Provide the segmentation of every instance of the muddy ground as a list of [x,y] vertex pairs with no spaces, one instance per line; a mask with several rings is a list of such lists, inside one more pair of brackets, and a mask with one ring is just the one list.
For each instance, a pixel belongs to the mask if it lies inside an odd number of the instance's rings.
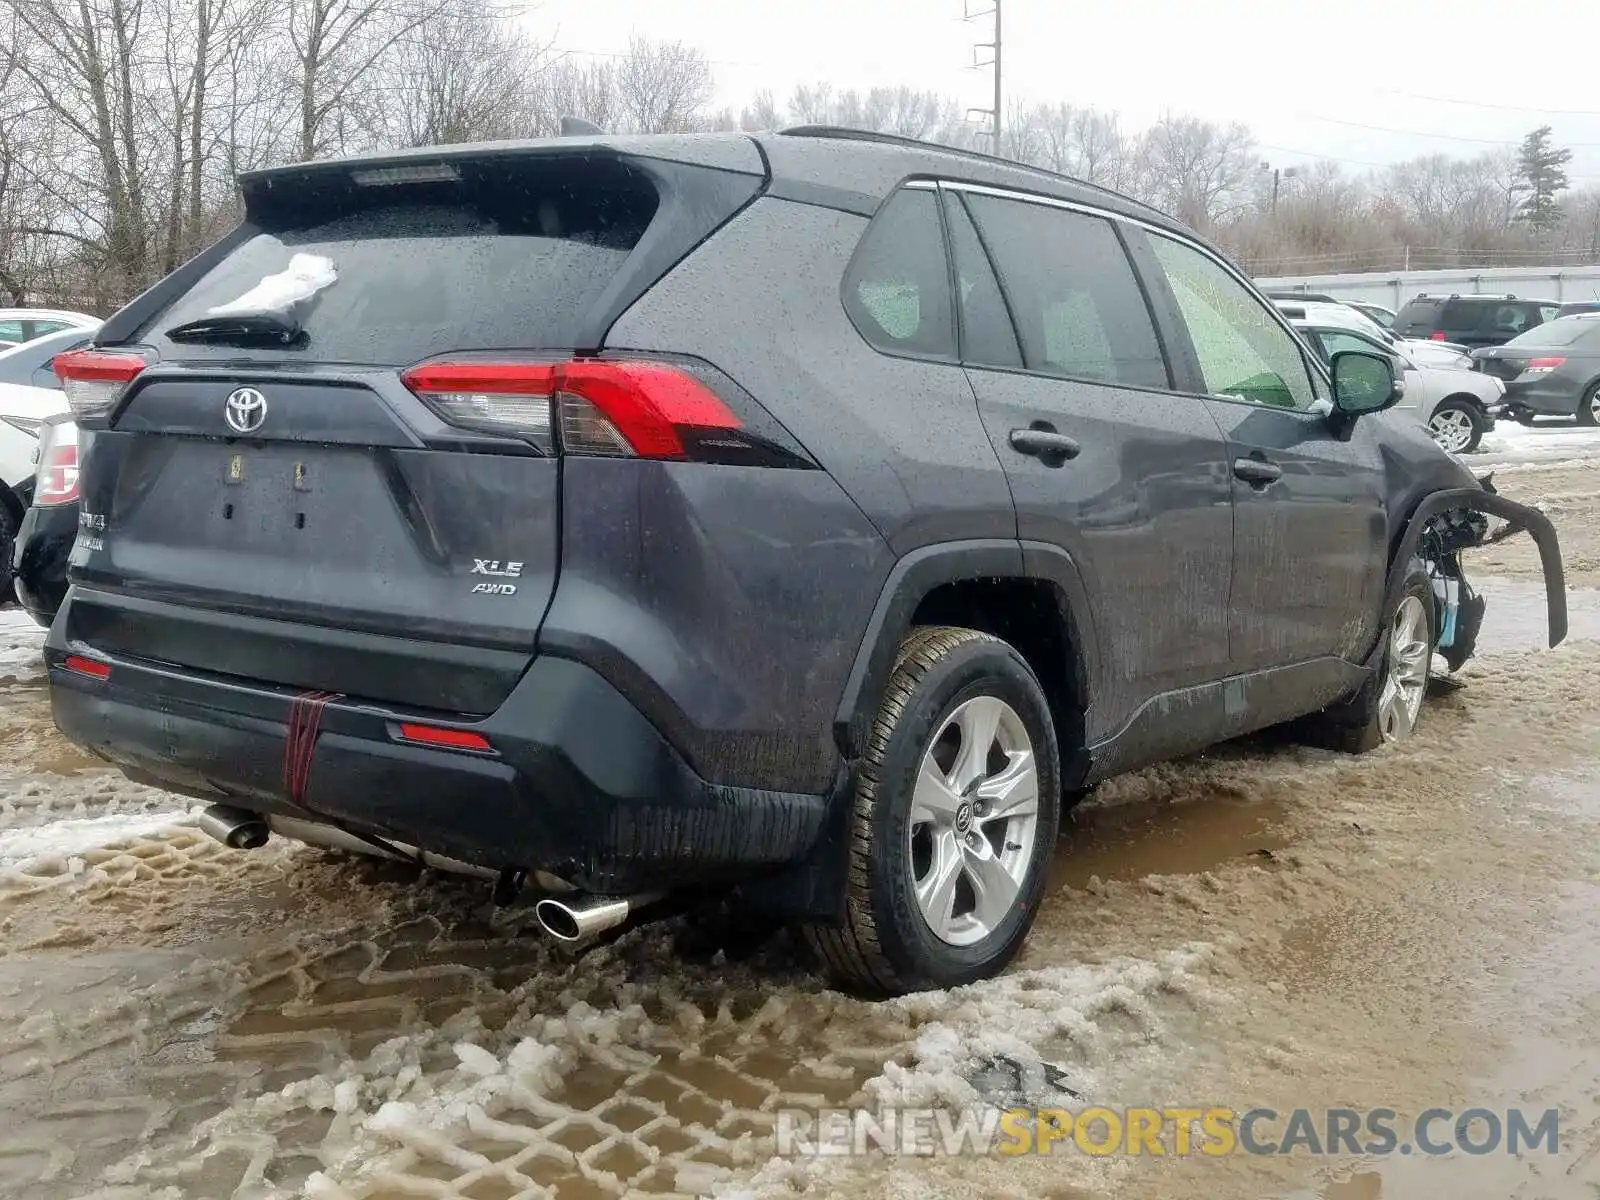
[[[0,1192],[24,1200],[64,1197],[590,1197],[641,1193],[933,1197],[1593,1197],[1600,1192],[1600,782],[1600,531],[1600,469],[1542,462],[1498,476],[1503,492],[1543,503],[1559,525],[1572,571],[1573,641],[1544,651],[1536,557],[1513,544],[1482,552],[1470,566],[1492,601],[1480,658],[1430,700],[1418,739],[1356,760],[1263,737],[1102,786],[1063,834],[1049,896],[1022,962],[1002,979],[956,992],[872,1005],[821,989],[785,933],[750,954],[719,954],[716,922],[655,924],[579,955],[550,945],[524,908],[493,911],[483,886],[285,845],[227,852],[188,827],[180,800],[129,784],[72,750],[52,730],[32,630],[13,620],[0,633],[0,845]],[[1552,1155],[1376,1159],[1272,1157],[775,1158],[772,1112],[784,1104],[974,1103],[994,1096],[978,1066],[993,1054],[1058,1066],[1068,1086],[1097,1104],[1173,1106],[1559,1108],[1562,1148]]]

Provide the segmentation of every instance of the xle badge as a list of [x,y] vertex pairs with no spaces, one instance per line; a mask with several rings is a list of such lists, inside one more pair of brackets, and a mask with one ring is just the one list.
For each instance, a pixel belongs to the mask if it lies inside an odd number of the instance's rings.
[[[493,576],[504,578],[517,578],[521,576],[524,563],[517,561],[484,560],[475,558],[471,573],[476,575]],[[494,583],[482,582],[474,585],[471,590],[472,594],[504,596],[514,596],[517,591],[516,585],[507,583]]]

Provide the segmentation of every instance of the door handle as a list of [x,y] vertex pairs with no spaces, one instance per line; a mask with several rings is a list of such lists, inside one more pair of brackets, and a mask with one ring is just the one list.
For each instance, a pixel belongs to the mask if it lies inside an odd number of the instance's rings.
[[1050,428],[1029,427],[1010,430],[1009,443],[1012,448],[1022,454],[1038,457],[1046,466],[1059,466],[1066,461],[1076,458],[1082,450],[1076,439]]
[[1283,472],[1281,467],[1263,458],[1249,457],[1240,457],[1233,461],[1233,473],[1236,478],[1246,482],[1256,489],[1264,488],[1282,477]]

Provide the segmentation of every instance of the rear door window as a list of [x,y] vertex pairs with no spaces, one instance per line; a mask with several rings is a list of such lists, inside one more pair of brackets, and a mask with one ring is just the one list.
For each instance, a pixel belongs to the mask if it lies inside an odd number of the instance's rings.
[[1013,324],[987,254],[959,197],[950,192],[946,197],[945,210],[956,275],[962,361],[971,365],[1014,369],[1022,367],[1023,363]]
[[1494,304],[1490,310],[1490,328],[1497,336],[1514,337],[1539,323],[1537,312],[1532,306],[1513,303]]
[[167,339],[166,332],[216,311],[290,311],[302,333],[287,345],[266,341],[251,354],[297,356],[327,362],[399,366],[454,349],[570,349],[589,310],[613,280],[653,217],[658,202],[654,187],[639,173],[614,161],[570,166],[533,159],[461,165],[459,179],[441,184],[360,187],[304,186],[254,219],[262,231],[240,244],[140,333],[170,358],[237,357],[238,342],[222,345]]
[[1020,337],[1025,366],[1030,370],[1106,384],[1157,389],[1169,389],[1170,380],[1151,316],[1120,239],[1108,220],[1042,204],[977,195],[963,197],[992,256]]
[[950,279],[936,192],[931,190],[906,188],[896,193],[872,220],[846,271],[843,287],[845,309],[861,336],[876,348],[890,353],[950,360],[956,359],[956,343],[950,292]]

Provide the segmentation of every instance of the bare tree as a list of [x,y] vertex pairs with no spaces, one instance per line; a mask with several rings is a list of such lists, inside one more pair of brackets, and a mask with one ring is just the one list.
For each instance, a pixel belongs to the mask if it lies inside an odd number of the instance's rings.
[[1225,127],[1195,118],[1167,115],[1146,132],[1141,141],[1138,187],[1145,197],[1198,230],[1205,230],[1247,202],[1249,183],[1257,162],[1252,135],[1246,127],[1236,124]]
[[636,36],[630,40],[628,53],[619,61],[614,75],[621,121],[630,132],[647,133],[688,132],[696,127],[714,90],[711,69],[702,51],[680,42],[654,42]]
[[552,136],[558,133],[561,118],[570,116],[589,121],[603,129],[612,130],[617,128],[621,115],[614,65],[608,61],[583,62],[568,56],[553,63],[540,72],[533,86],[530,134],[541,136]]
[[443,144],[510,137],[529,132],[537,124],[535,81],[550,49],[547,43],[536,43],[513,21],[511,13],[492,6],[467,2],[440,14],[415,29],[396,46],[393,61],[383,77],[387,99],[385,105],[387,140],[407,145]]
[[449,9],[448,0],[288,0],[284,7],[295,83],[299,103],[298,152],[302,161],[348,147],[348,140],[378,122],[373,108],[382,101],[377,85],[380,66],[398,43]]

